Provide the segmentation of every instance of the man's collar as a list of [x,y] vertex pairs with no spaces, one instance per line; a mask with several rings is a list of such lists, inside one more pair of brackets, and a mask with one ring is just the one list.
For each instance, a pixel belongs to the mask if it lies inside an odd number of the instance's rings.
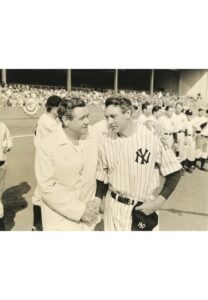
[[[61,126],[58,130],[58,145],[72,144],[70,143],[72,143],[65,133],[63,128]],[[91,136],[90,132],[87,134],[82,136],[79,140],[82,141],[86,140],[87,138],[91,138]]]

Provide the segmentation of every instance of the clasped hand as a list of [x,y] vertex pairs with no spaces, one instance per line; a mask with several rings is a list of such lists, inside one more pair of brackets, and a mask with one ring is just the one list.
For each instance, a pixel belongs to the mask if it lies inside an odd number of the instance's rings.
[[98,219],[99,211],[101,202],[99,198],[95,198],[95,199],[86,203],[86,207],[83,215],[81,219],[81,220],[85,222],[89,225],[91,225],[97,221]]

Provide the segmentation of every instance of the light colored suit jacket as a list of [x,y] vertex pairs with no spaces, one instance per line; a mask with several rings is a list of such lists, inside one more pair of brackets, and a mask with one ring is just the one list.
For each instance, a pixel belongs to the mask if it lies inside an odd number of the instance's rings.
[[36,177],[41,190],[42,200],[42,212],[43,226],[44,230],[91,230],[84,222],[80,221],[86,207],[85,203],[94,199],[96,187],[97,147],[97,135],[94,133],[92,128],[89,129],[89,135],[84,139],[79,140],[83,155],[83,172],[80,171],[80,156],[76,150],[76,148],[66,136],[63,129],[60,127],[53,132],[49,134],[41,141],[41,145],[37,151],[35,166]]

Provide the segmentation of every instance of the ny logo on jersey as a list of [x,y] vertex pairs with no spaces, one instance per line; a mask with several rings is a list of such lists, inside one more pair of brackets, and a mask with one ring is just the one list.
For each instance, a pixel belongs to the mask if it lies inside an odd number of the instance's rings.
[[146,165],[149,161],[150,154],[149,150],[145,149],[144,153],[143,153],[141,148],[137,150],[136,154],[137,156],[135,161],[138,163],[139,158],[141,158],[141,162],[139,163],[144,164],[146,163]]
[[141,222],[140,221],[138,225],[136,225],[140,228],[138,229],[143,229],[147,226],[143,223]]

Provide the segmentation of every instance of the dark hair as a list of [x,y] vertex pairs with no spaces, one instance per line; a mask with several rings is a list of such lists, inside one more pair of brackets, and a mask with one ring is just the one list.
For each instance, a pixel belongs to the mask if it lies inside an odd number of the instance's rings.
[[191,109],[187,109],[185,112],[186,115],[193,115],[193,113]]
[[204,108],[200,108],[199,107],[198,112],[204,111]]
[[46,103],[46,108],[47,112],[49,112],[53,109],[51,108],[58,107],[62,99],[61,97],[54,95],[53,95],[49,97]]
[[71,121],[73,118],[73,114],[72,116],[73,110],[74,108],[79,107],[85,107],[86,105],[85,101],[83,99],[74,97],[72,98],[62,98],[64,99],[60,102],[58,110],[58,116],[61,122],[63,127],[63,122],[62,117],[65,116],[67,116]]
[[145,108],[146,110],[148,106],[151,105],[150,103],[146,101],[146,103],[145,101],[142,105],[142,112]]
[[208,113],[208,109],[207,108],[206,113]]
[[170,108],[174,109],[173,108],[173,106],[169,105],[167,107],[166,105],[165,111],[169,111]]
[[161,106],[155,105],[157,106],[154,106],[152,110],[152,114],[155,112],[159,112],[157,111],[161,110]]
[[132,112],[132,104],[130,100],[126,98],[122,97],[110,97],[108,98],[107,98],[105,102],[105,106],[106,108],[111,105],[115,106],[119,106],[121,109],[123,113],[124,113],[129,110]]

